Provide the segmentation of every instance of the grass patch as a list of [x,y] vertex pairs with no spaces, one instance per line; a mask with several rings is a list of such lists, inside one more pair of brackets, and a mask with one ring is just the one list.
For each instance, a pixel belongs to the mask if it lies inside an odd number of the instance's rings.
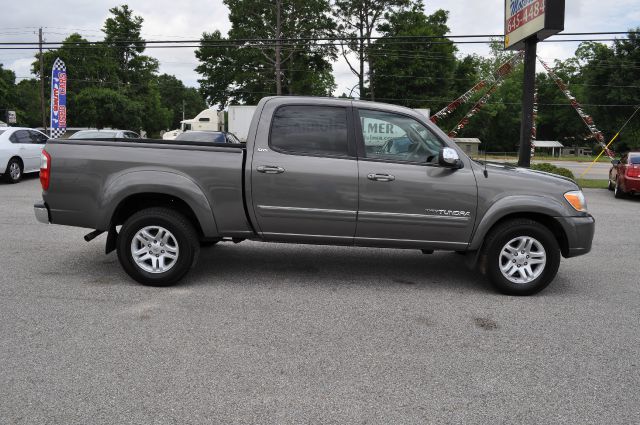
[[581,186],[579,187],[584,188],[607,189],[608,185],[608,180],[606,179],[577,179],[576,182]]
[[[557,157],[545,156],[540,155],[534,157],[533,160],[538,162],[543,161],[566,161],[584,163],[589,163],[594,161],[595,157],[588,157],[582,156],[578,157],[574,156],[567,156]],[[501,161],[518,162],[518,156],[513,156],[488,155],[486,159],[495,161]],[[610,163],[610,158],[604,155],[598,159],[597,163]],[[477,159],[483,160],[485,155],[479,154],[477,157]]]

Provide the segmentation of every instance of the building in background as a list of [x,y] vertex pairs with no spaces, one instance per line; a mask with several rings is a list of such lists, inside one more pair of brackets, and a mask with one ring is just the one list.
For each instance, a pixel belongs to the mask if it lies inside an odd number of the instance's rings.
[[476,138],[453,138],[454,142],[470,157],[477,157],[479,153],[479,146],[481,143],[480,139]]
[[551,141],[535,140],[533,143],[536,155],[542,153],[549,154],[553,157],[556,156],[556,151],[559,157],[564,146],[560,142],[556,141]]

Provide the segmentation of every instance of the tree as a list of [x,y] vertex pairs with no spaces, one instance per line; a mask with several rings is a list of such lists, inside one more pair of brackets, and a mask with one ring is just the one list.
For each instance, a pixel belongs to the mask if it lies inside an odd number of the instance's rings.
[[142,55],[146,47],[146,43],[141,36],[143,18],[139,16],[134,16],[132,10],[126,5],[119,7],[114,7],[108,10],[113,16],[106,19],[102,30],[105,35],[104,42],[110,54],[115,59],[120,80],[124,83],[139,83],[141,79],[148,78],[159,69],[157,59]]
[[[365,63],[368,61],[370,82],[368,90],[371,100],[375,100],[375,93],[373,81],[374,68],[371,57],[368,53],[372,43],[371,39],[373,32],[385,17],[385,13],[401,7],[405,7],[411,4],[411,0],[334,0],[333,13],[338,22],[338,31],[350,40],[347,44],[347,49],[342,46],[342,54],[352,72],[359,80],[360,97],[364,98],[365,88]],[[347,56],[349,51],[355,54],[359,64],[355,68]],[[420,0],[413,3],[422,3]]]
[[38,80],[34,79],[23,79],[15,87],[16,98],[15,108],[16,106],[17,121],[19,125],[29,127],[37,127],[42,125],[40,106],[40,85]]
[[15,85],[15,73],[10,70],[3,69],[2,63],[0,65],[0,120],[4,121],[5,117],[6,111],[15,107],[16,98]]
[[131,129],[140,129],[143,123],[142,117],[144,112],[144,106],[139,102],[131,100],[121,92],[108,88],[100,88],[90,87],[82,90],[77,97],[77,107],[83,111],[84,121],[88,126],[98,128],[109,127]]
[[195,52],[200,64],[195,70],[204,77],[199,80],[202,92],[209,103],[224,106],[230,103],[246,102],[253,103],[268,94],[286,94],[329,95],[335,85],[329,60],[335,59],[335,48],[332,44],[318,43],[313,40],[330,35],[335,25],[329,16],[330,6],[328,0],[224,0],[230,11],[229,17],[232,26],[227,39],[218,31],[203,34],[200,48]]
[[[197,89],[185,87],[183,83],[174,76],[166,74],[162,74],[157,77],[157,82],[162,106],[172,112],[170,128],[178,128],[183,117],[183,111],[185,117],[191,118],[201,111],[206,108],[206,104]],[[182,108],[184,104],[184,112]]]
[[[593,117],[598,128],[605,133],[605,137],[609,139],[616,134],[638,105],[638,98],[640,94],[640,74],[638,70],[640,62],[640,37],[637,32],[640,28],[631,29],[626,39],[620,39],[615,41],[612,48],[600,43],[590,42],[581,44],[576,52],[576,56],[581,64],[581,75],[584,86],[583,103],[598,105],[632,105],[630,106],[591,106],[585,107]],[[635,117],[628,125],[613,145],[615,150],[621,152],[640,147],[640,121]]]
[[[65,63],[68,75],[67,88],[67,122],[74,126],[85,126],[84,111],[77,107],[76,100],[79,93],[86,88],[97,87],[107,87],[116,89],[120,82],[117,72],[118,67],[109,54],[109,50],[102,44],[87,46],[88,41],[79,34],[75,33],[64,39],[60,48],[43,52],[45,96],[51,84],[51,74],[53,64],[56,58],[60,58]],[[39,53],[32,65],[32,73],[39,77],[40,70]],[[49,107],[46,100],[44,106]]]
[[[449,29],[447,25],[447,11],[439,10],[428,16],[424,14],[422,0],[414,2],[410,9],[402,9],[385,15],[385,22],[377,28],[383,37],[375,41],[368,51],[369,59],[376,71],[371,77],[372,86],[375,86],[380,100],[387,101],[415,108],[431,104],[424,99],[445,98],[450,94],[450,83],[456,68],[455,46],[445,36]],[[398,37],[417,36],[442,37],[435,40],[438,44],[427,41],[418,41],[407,43],[398,43]],[[462,69],[463,73],[470,70]]]

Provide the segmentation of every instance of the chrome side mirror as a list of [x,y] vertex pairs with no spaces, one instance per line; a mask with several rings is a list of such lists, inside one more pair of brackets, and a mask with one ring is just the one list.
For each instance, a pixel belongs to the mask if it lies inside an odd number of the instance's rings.
[[448,147],[444,147],[440,149],[439,156],[439,165],[450,168],[462,168],[462,162],[456,150],[452,148]]

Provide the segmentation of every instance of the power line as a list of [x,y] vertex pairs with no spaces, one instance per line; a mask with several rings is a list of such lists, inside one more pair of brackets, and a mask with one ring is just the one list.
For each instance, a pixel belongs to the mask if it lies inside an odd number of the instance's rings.
[[[490,38],[499,39],[504,38],[503,34],[451,34],[447,35],[436,35],[432,36],[422,35],[388,36],[348,37],[292,37],[270,38],[257,38],[225,39],[215,40],[216,42],[239,43],[243,43],[258,42],[265,43],[309,41],[315,42],[320,41],[344,41],[348,42],[378,40],[382,39],[387,40],[436,40],[456,38]],[[170,40],[171,39],[159,40],[128,40],[115,40],[111,43],[131,44],[140,43],[163,43],[167,44],[176,43],[199,43],[203,41],[202,39]],[[554,37],[561,36],[614,35],[621,35],[640,34],[640,32],[632,31],[616,31],[614,32],[587,32],[565,33],[554,34]],[[0,45],[29,45],[34,44],[33,42],[0,42]],[[588,40],[554,40],[557,41],[614,41],[617,39],[590,39]],[[107,43],[103,41],[78,41],[73,44],[88,44]],[[46,42],[45,45],[58,45],[63,44],[63,42]],[[482,40],[483,43],[493,43],[500,40]],[[463,43],[459,42],[450,41],[456,43]]]

